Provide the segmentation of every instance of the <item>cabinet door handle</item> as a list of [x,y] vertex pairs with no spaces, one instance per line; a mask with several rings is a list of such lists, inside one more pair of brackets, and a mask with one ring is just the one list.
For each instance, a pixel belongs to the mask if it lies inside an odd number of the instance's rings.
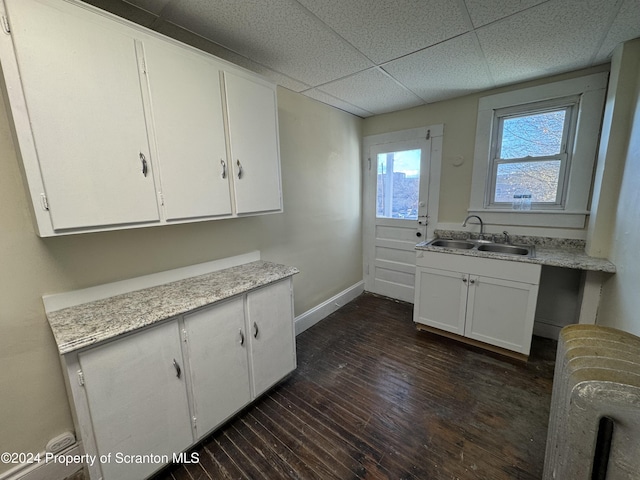
[[470,284],[475,284],[476,282],[476,280],[474,279],[470,279]]
[[181,377],[181,370],[180,366],[176,360],[177,359],[173,359],[173,365],[176,371],[176,375],[178,379]]
[[142,173],[145,177],[147,176],[148,168],[147,162],[145,156],[141,151],[140,154],[139,154],[142,165]]
[[220,161],[222,168],[221,178],[224,179],[226,178],[226,163],[221,159]]
[[244,344],[245,338],[242,329],[240,329],[239,332],[240,338],[240,342],[239,342],[242,347]]
[[254,322],[254,338],[258,338],[257,337],[259,333],[259,329],[258,326],[256,322]]
[[463,283],[467,283],[467,279],[464,275],[462,278]]
[[242,167],[239,159],[237,159],[237,164],[238,168],[237,177],[239,179],[241,179],[243,175],[243,169]]

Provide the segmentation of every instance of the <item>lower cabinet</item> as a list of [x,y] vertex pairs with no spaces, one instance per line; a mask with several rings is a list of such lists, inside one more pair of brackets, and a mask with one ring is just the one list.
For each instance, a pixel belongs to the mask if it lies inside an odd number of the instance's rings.
[[540,274],[540,265],[432,252],[418,252],[414,310],[414,319],[416,323],[522,354],[528,355],[530,350]]
[[88,464],[90,478],[109,480],[143,479],[177,458],[179,454],[208,434],[296,368],[291,277],[208,306],[104,344],[63,356],[70,393],[74,403],[76,424],[85,454],[97,457],[94,465]]

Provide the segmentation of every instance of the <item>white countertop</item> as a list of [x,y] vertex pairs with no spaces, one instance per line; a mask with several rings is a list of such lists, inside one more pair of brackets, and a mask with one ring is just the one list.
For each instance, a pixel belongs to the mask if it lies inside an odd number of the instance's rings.
[[[416,250],[420,250],[479,257],[491,258],[526,263],[530,263],[589,271],[598,271],[610,273],[616,273],[616,266],[607,259],[592,257],[586,254],[583,246],[584,242],[580,241],[561,239],[550,239],[539,237],[517,237],[517,244],[535,245],[535,257],[480,251],[473,249],[468,250],[442,247],[427,246],[428,240],[415,245]],[[458,235],[465,232],[438,231],[437,238],[463,238]]]
[[196,309],[280,280],[299,273],[299,269],[264,261],[256,261],[210,273],[118,295],[47,313],[47,317],[54,335],[60,354],[65,354],[113,338]]

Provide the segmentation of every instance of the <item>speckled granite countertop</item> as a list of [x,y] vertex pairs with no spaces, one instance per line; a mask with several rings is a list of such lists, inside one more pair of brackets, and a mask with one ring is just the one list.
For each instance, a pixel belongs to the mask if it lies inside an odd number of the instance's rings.
[[65,354],[98,343],[152,324],[254,289],[299,273],[299,269],[264,261],[256,261],[207,274],[111,297],[48,313],[47,317],[52,329],[60,354]]
[[[479,251],[475,249],[468,250],[440,247],[426,246],[428,241],[417,244],[416,249],[421,250],[456,254],[461,255],[492,258],[520,262],[591,271],[598,271],[610,273],[616,273],[616,266],[606,259],[592,257],[587,255],[584,250],[585,242],[581,240],[549,238],[548,237],[518,236],[513,235],[511,239],[511,244],[524,245],[535,245],[535,254],[534,258],[523,256]],[[444,238],[467,239],[468,232],[436,230],[435,234],[436,238]],[[478,237],[472,234],[471,239]]]

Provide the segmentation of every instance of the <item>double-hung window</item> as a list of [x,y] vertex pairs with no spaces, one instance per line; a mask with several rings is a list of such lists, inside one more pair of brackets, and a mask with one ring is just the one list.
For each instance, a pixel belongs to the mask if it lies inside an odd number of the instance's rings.
[[497,225],[514,225],[559,228],[584,228],[589,206],[589,198],[596,155],[608,75],[601,73],[482,97],[479,101],[471,196],[468,213],[480,215],[486,223]]
[[564,207],[572,154],[572,150],[579,103],[579,97],[571,97],[557,100],[523,105],[495,110],[491,149],[490,176],[485,201],[486,206],[509,208],[520,210],[558,209]]

